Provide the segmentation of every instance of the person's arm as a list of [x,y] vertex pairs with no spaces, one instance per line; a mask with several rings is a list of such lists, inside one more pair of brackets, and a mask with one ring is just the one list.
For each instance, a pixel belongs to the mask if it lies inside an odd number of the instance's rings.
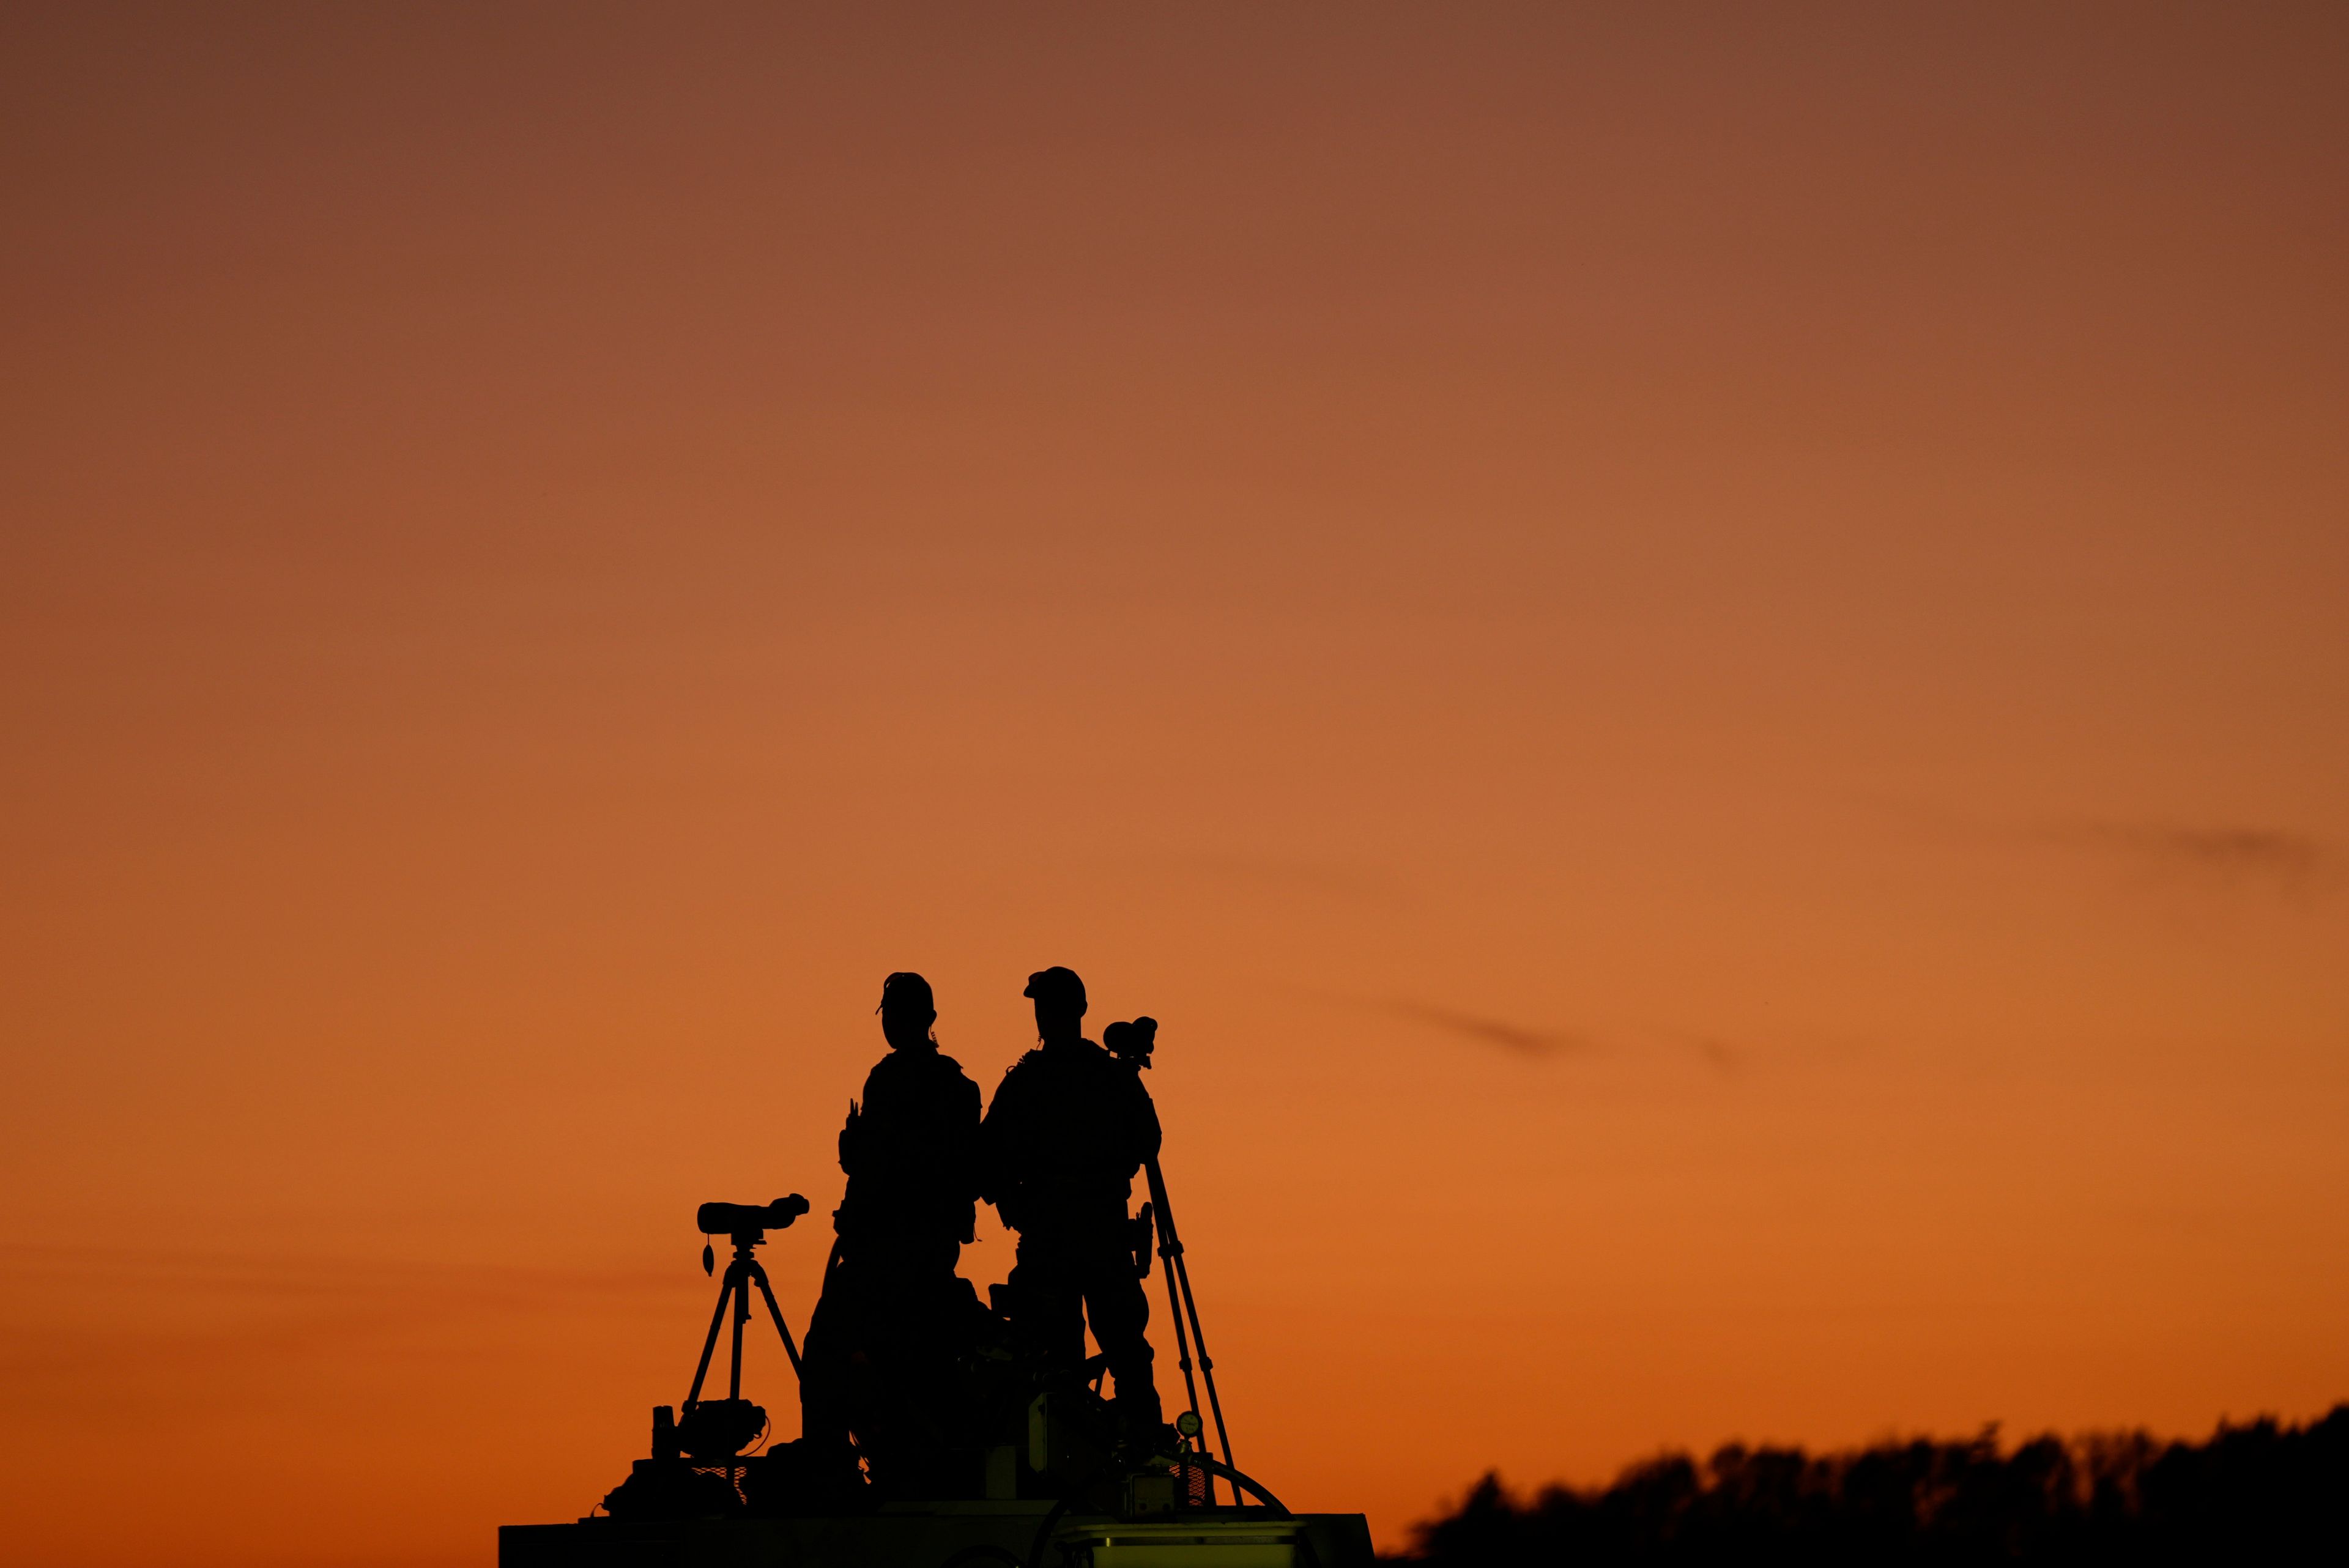
[[873,1169],[877,1162],[885,1162],[885,1152],[875,1145],[885,1140],[884,1131],[891,1120],[888,1105],[889,1093],[882,1068],[876,1065],[864,1080],[862,1105],[853,1099],[839,1140],[841,1167],[850,1176]]
[[839,1164],[844,1174],[854,1176],[862,1161],[862,1119],[858,1101],[852,1099],[844,1123],[838,1140]]
[[976,1173],[979,1195],[984,1201],[997,1205],[1017,1181],[1021,1140],[1023,1090],[1017,1065],[1006,1074],[978,1125],[976,1141]]
[[956,1104],[947,1137],[947,1161],[957,1196],[977,1198],[982,1187],[979,1179],[979,1137],[982,1122],[980,1094],[976,1084],[958,1072],[955,1087]]

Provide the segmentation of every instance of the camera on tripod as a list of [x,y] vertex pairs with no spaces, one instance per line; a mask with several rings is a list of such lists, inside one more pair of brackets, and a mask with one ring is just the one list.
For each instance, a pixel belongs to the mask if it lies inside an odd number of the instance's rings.
[[1117,1022],[1108,1025],[1102,1034],[1102,1046],[1109,1054],[1137,1070],[1150,1068],[1158,1025],[1154,1018],[1145,1016],[1128,1022]]

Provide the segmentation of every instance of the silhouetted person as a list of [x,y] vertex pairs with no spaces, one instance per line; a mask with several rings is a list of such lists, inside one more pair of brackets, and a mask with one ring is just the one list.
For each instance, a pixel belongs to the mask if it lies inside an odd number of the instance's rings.
[[910,1470],[941,1439],[963,1326],[977,1310],[975,1295],[956,1273],[960,1246],[973,1238],[980,1094],[955,1060],[940,1053],[931,1031],[936,1015],[930,985],[920,975],[902,971],[887,976],[878,1011],[892,1052],[874,1067],[839,1138],[840,1162],[849,1180],[834,1221],[838,1239],[807,1336],[802,1383],[802,1433],[814,1460],[851,1468],[850,1432],[885,1483],[890,1469]]
[[1012,1066],[996,1092],[980,1131],[982,1192],[1020,1237],[1005,1298],[1021,1343],[1063,1367],[1081,1368],[1087,1322],[1107,1361],[1124,1427],[1133,1436],[1154,1435],[1161,1415],[1145,1331],[1149,1308],[1137,1272],[1127,1207],[1133,1174],[1159,1148],[1162,1134],[1154,1105],[1136,1074],[1081,1035],[1087,1003],[1081,980],[1069,968],[1053,967],[1031,975],[1024,994],[1032,999],[1040,1045]]

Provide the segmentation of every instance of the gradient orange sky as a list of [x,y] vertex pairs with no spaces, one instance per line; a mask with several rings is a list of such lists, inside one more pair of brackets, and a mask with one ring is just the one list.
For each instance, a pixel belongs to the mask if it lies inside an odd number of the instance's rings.
[[[690,1216],[701,1199],[838,1198],[832,1134],[881,1044],[872,1009],[887,970],[932,977],[944,1044],[988,1089],[1030,1040],[1023,975],[1071,964],[1108,1017],[1164,1021],[1154,1092],[1241,1462],[1298,1506],[1367,1510],[1386,1543],[1477,1475],[1594,1480],[1663,1445],[2147,1424],[2168,1432],[2349,1398],[2349,22],[2342,7],[1754,6],[1560,8],[13,7],[0,25],[0,1501],[12,1558],[47,1564],[487,1564],[495,1523],[575,1517],[617,1480],[688,1377],[710,1297]],[[824,1243],[813,1226],[768,1249],[788,1310],[803,1325]],[[988,1216],[965,1272],[1000,1279],[1011,1247]],[[790,1417],[786,1372],[769,1349],[752,1389]]]

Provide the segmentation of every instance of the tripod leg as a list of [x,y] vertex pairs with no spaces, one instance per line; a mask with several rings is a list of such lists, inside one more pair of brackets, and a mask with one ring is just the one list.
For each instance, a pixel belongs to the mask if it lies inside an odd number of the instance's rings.
[[1161,1256],[1164,1262],[1168,1317],[1176,1340],[1179,1366],[1185,1379],[1188,1407],[1195,1415],[1198,1409],[1198,1398],[1193,1363],[1174,1282],[1172,1255],[1162,1248]]
[[1178,1362],[1185,1377],[1189,1408],[1195,1415],[1198,1413],[1198,1395],[1177,1292],[1174,1265],[1183,1250],[1173,1228],[1170,1212],[1164,1202],[1164,1181],[1154,1160],[1151,1161],[1146,1171],[1158,1233],[1158,1253],[1162,1261],[1162,1273],[1167,1294],[1169,1318],[1177,1342]]
[[1163,1172],[1154,1156],[1144,1164],[1154,1203],[1169,1241],[1163,1251],[1169,1253],[1170,1286],[1177,1284],[1188,1316],[1191,1338],[1197,1350],[1200,1375],[1207,1389],[1210,1409],[1226,1466],[1234,1465],[1213,1372],[1213,1362],[1206,1346],[1183,1250],[1174,1230]]
[[772,1291],[766,1273],[761,1266],[753,1264],[751,1276],[758,1284],[797,1377],[804,1379],[801,1354],[787,1326]]
[[1193,1292],[1187,1273],[1187,1265],[1178,1254],[1174,1262],[1189,1318],[1192,1336],[1197,1346],[1201,1377],[1206,1387],[1212,1417],[1216,1424],[1218,1444],[1223,1451],[1223,1463],[1232,1467],[1232,1455],[1213,1372],[1213,1360],[1206,1349]]
[[747,1270],[742,1263],[736,1263],[730,1271],[735,1293],[737,1307],[732,1330],[730,1399],[740,1399],[742,1365],[743,1331],[750,1315],[749,1292]]
[[728,1305],[732,1295],[734,1282],[730,1269],[719,1296],[685,1406],[688,1408],[698,1402]]
[[[1174,1267],[1180,1249],[1172,1243],[1172,1232],[1163,1229],[1163,1220],[1159,1251],[1166,1292],[1168,1317],[1176,1341],[1179,1366],[1185,1380],[1189,1411],[1196,1420],[1199,1403],[1194,1367],[1177,1293]],[[1215,1506],[1215,1480],[1211,1471],[1207,1477],[1207,1505]]]

